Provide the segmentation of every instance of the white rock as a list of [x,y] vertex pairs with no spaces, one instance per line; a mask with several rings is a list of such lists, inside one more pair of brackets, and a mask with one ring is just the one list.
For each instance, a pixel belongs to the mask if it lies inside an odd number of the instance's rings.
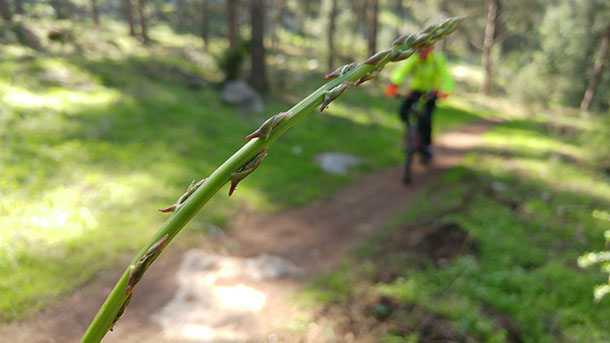
[[243,80],[236,80],[234,81],[227,81],[224,85],[221,94],[221,100],[229,104],[238,105],[244,111],[250,113],[254,112],[259,113],[263,111],[263,101],[260,95]]
[[264,291],[256,288],[256,281],[294,276],[300,273],[300,269],[290,262],[276,256],[264,255],[253,258],[239,258],[210,254],[200,250],[189,250],[184,256],[180,267],[176,275],[178,286],[174,296],[159,312],[152,315],[153,320],[161,325],[164,335],[169,339],[202,342],[216,342],[221,341],[240,342],[249,339],[242,328],[256,322],[256,317],[266,305],[268,296]]
[[362,163],[362,161],[359,157],[352,155],[343,153],[333,152],[328,152],[317,155],[315,158],[316,161],[321,168],[328,173],[338,175],[345,175],[349,169]]

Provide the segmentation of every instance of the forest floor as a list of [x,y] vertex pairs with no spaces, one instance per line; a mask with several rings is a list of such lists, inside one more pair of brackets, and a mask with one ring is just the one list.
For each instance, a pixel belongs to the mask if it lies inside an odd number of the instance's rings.
[[[603,249],[610,208],[610,171],[591,156],[608,144],[596,139],[600,118],[567,111],[523,109],[509,97],[489,98],[478,94],[476,67],[458,64],[455,71],[459,92],[437,107],[434,126],[439,138],[436,163],[428,170],[418,169],[414,185],[405,189],[400,183],[402,124],[395,113],[399,102],[382,97],[383,79],[352,90],[322,114],[313,113],[274,145],[263,167],[241,184],[235,197],[220,192],[174,241],[139,285],[130,307],[106,341],[134,342],[153,341],[365,341],[402,342],[453,341],[610,342],[610,299],[594,302],[593,287],[608,281],[597,268],[580,269],[575,261],[584,253]],[[239,147],[243,137],[270,115],[285,110],[322,83],[323,70],[302,68],[320,62],[308,56],[309,48],[290,45],[269,55],[271,79],[275,81],[263,113],[242,113],[219,100],[221,74],[212,66],[225,45],[216,41],[205,54],[197,37],[177,34],[165,27],[154,28],[155,44],[149,48],[126,36],[121,25],[101,31],[79,30],[77,45],[88,53],[49,43],[50,53],[41,53],[15,45],[0,45],[0,142],[0,340],[22,342],[76,342],[135,250],[144,245],[166,217],[156,210],[174,201],[192,179],[206,176]],[[325,172],[316,161],[325,152],[354,155],[363,162],[342,176]],[[41,35],[56,24],[35,22]],[[189,75],[201,77],[203,82],[193,89]]]
[[[88,32],[81,39],[89,54],[40,53],[15,45],[0,46],[4,58],[0,63],[0,142],[0,228],[0,275],[7,276],[0,279],[0,321],[9,321],[21,318],[88,282],[97,272],[120,265],[120,258],[142,246],[167,217],[156,210],[172,202],[193,179],[208,175],[241,145],[244,137],[269,116],[289,108],[318,86],[323,78],[321,72],[302,73],[294,62],[275,65],[269,72],[284,74],[272,79],[282,81],[265,100],[265,110],[260,113],[244,113],[220,100],[220,73],[210,66],[222,47],[214,45],[209,55],[196,47],[200,42],[196,37],[173,34],[169,31],[158,31],[159,42],[149,49],[126,37],[120,27],[116,31]],[[329,196],[359,177],[398,164],[401,159],[402,126],[395,112],[399,102],[383,98],[381,84],[372,83],[367,87],[359,87],[322,114],[314,113],[283,137],[255,176],[240,185],[239,194],[230,198],[223,191],[206,205],[205,215],[196,216],[178,242],[187,245],[205,237],[217,227],[227,229],[226,223],[241,207],[260,212],[274,212],[305,205]],[[438,107],[434,130],[438,133],[488,116],[488,111],[449,102]],[[361,162],[343,174],[328,173],[320,167],[317,157],[330,153],[349,154]],[[201,85],[194,89],[183,75],[202,77]],[[296,50],[287,60],[303,61],[304,57]],[[121,37],[119,46],[113,46],[117,37]]]
[[[250,211],[243,211],[232,220],[228,234],[219,236],[211,242],[198,248],[208,252],[238,252],[235,257],[244,258],[265,255],[278,256],[299,271],[257,280],[242,274],[233,274],[215,279],[215,285],[227,288],[245,287],[263,295],[265,305],[254,310],[239,311],[232,317],[221,311],[212,315],[186,316],[192,325],[186,329],[179,324],[174,331],[159,325],[159,313],[180,291],[180,272],[185,253],[171,249],[153,266],[140,286],[126,313],[113,332],[107,334],[106,342],[160,342],[162,336],[167,342],[236,340],[257,341],[269,340],[294,341],[297,336],[304,341],[320,341],[325,334],[313,323],[304,329],[295,324],[313,316],[309,307],[296,299],[303,288],[322,275],[339,267],[348,252],[397,215],[413,200],[412,194],[432,181],[449,168],[455,167],[468,151],[480,144],[482,135],[492,122],[483,121],[443,135],[439,138],[436,158],[431,168],[416,167],[414,184],[406,188],[400,184],[400,168],[392,168],[362,177],[328,199],[315,202],[310,205],[273,214],[260,214]],[[117,271],[101,273],[95,280],[58,303],[23,321],[17,321],[0,328],[0,336],[8,341],[29,342],[70,342],[77,341],[91,318],[118,276]],[[200,274],[192,273],[187,283],[196,283]],[[225,320],[219,322],[217,317],[225,315]]]

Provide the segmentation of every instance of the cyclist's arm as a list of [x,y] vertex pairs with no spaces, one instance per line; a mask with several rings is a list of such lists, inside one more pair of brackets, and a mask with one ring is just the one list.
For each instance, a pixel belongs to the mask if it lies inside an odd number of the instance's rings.
[[404,81],[406,77],[410,74],[413,69],[414,64],[416,60],[413,55],[401,64],[399,66],[392,74],[390,79],[391,83],[387,87],[384,93],[387,96],[398,96],[399,92],[399,87]]
[[438,89],[440,93],[448,94],[454,91],[454,82],[451,74],[448,68],[445,57],[441,53],[438,56],[438,64],[440,76],[440,85]]

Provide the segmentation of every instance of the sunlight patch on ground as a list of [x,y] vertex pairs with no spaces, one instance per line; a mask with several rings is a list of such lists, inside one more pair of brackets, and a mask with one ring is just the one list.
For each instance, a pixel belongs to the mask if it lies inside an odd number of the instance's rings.
[[487,134],[486,137],[487,146],[495,148],[499,148],[518,153],[523,152],[529,155],[534,155],[543,156],[546,154],[562,154],[570,157],[576,159],[581,157],[581,150],[575,146],[553,138],[548,136],[543,136],[538,133],[525,130],[515,129],[508,129],[500,128]]
[[[595,118],[587,115],[581,115],[574,110],[564,109],[552,109],[554,110],[542,111],[540,113],[541,117],[547,121],[557,126],[560,126],[582,131],[588,131],[594,129],[595,126],[601,124]],[[566,112],[568,113],[561,113]]]
[[499,175],[507,173],[515,173],[533,181],[542,182],[547,187],[555,191],[572,192],[587,196],[591,196],[606,201],[610,201],[610,184],[579,168],[556,160],[521,158],[512,158],[508,164],[506,158],[498,157],[486,157],[477,160],[475,169],[493,173]]
[[3,229],[0,236],[0,251],[10,244],[23,241],[26,249],[29,244],[57,244],[77,238],[99,227],[98,212],[104,209],[128,206],[138,195],[139,186],[155,184],[150,175],[142,174],[133,174],[121,176],[92,173],[83,176],[83,180],[73,184],[61,185],[46,191],[34,197],[3,197],[0,202],[0,225]]
[[468,111],[481,113],[488,117],[492,117],[502,119],[513,119],[527,117],[531,117],[533,112],[532,110],[517,103],[509,98],[489,97],[477,92],[475,93],[462,93],[449,97],[448,102],[451,104]]
[[208,254],[201,250],[191,250],[184,254],[182,263],[176,275],[178,286],[174,298],[157,313],[152,315],[152,319],[160,324],[166,338],[201,342],[232,341],[244,341],[252,338],[254,333],[262,333],[260,313],[266,305],[271,294],[257,283],[264,280],[291,277],[299,274],[300,270],[290,262],[274,256],[264,255],[253,258],[239,258]]
[[364,108],[350,105],[345,102],[338,101],[333,103],[325,113],[325,114],[345,119],[361,125],[378,125],[392,129],[400,129],[399,121],[392,117],[387,115],[384,111],[373,108]]
[[118,92],[106,89],[94,92],[90,91],[78,91],[62,89],[49,90],[48,92],[42,93],[34,92],[17,87],[4,84],[0,84],[0,92],[3,92],[2,102],[19,110],[24,109],[34,110],[49,109],[57,111],[72,112],[80,111],[85,106],[102,106],[107,105],[117,100],[120,96]]
[[7,44],[2,44],[4,45],[0,46],[0,50],[4,58],[18,58],[22,57],[27,56],[33,52],[30,48],[25,47],[21,45]]
[[[610,200],[610,185],[589,170],[575,165],[573,161],[580,161],[585,158],[582,148],[554,136],[543,134],[540,128],[534,125],[520,127],[518,123],[513,126],[499,127],[485,135],[486,146],[495,150],[481,156],[472,166],[481,171],[489,170],[495,173],[508,173],[513,172],[545,184],[549,188],[559,191],[574,192],[584,195],[593,196],[606,201]],[[511,155],[509,162],[503,154]]]
[[145,212],[153,215],[142,215],[142,211],[133,211],[134,205],[149,197],[156,188],[157,181],[147,173],[133,173],[121,175],[79,170],[79,180],[55,185],[48,184],[38,192],[31,192],[21,187],[0,198],[0,273],[5,276],[0,281],[0,306],[1,318],[20,317],[25,309],[35,309],[44,304],[52,297],[85,281],[99,269],[115,262],[119,253],[143,244],[153,228],[164,218],[155,214],[153,204],[144,207]]
[[[259,189],[255,187],[246,185],[247,181],[248,180],[244,180],[238,187],[234,194],[230,198],[237,197],[246,202],[249,207],[255,208],[261,211],[272,211],[278,208],[280,204],[278,204],[268,197],[269,196]],[[228,185],[219,192],[223,193],[228,192],[225,188],[228,189]]]

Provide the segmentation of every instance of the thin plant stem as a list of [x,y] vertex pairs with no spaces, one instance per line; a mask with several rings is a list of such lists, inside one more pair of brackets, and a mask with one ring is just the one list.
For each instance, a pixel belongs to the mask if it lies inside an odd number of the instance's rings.
[[126,308],[138,282],[148,268],[177,234],[226,183],[231,182],[231,193],[240,181],[246,177],[260,165],[270,145],[307,115],[318,108],[322,111],[334,100],[345,91],[375,77],[387,63],[404,60],[420,48],[432,45],[455,30],[462,18],[449,18],[438,24],[429,26],[420,33],[401,36],[394,41],[392,48],[379,52],[360,64],[348,64],[325,76],[329,81],[287,111],[271,117],[257,130],[247,137],[248,141],[206,178],[190,186],[176,203],[163,211],[173,213],[144,248],[139,251],[119,279],[85,332],[81,341],[87,343],[100,342],[107,332],[112,329]]

